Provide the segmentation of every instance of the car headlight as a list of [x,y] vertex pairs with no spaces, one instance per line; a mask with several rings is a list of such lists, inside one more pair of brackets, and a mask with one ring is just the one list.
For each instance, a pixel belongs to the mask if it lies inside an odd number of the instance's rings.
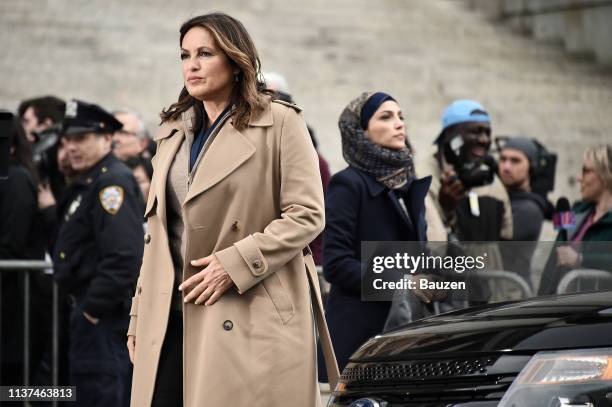
[[552,407],[575,406],[589,407],[609,404],[612,400],[612,348],[602,348],[598,349],[540,352],[533,356],[510,387],[500,402],[499,407],[516,407],[535,406]]

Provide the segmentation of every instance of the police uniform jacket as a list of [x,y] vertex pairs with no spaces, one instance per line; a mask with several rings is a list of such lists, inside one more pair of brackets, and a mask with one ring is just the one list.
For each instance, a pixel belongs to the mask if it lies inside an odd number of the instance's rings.
[[143,203],[141,192],[129,168],[110,153],[72,184],[67,191],[67,203],[60,214],[61,224],[54,252],[54,267],[57,281],[81,303],[84,311],[95,317],[100,317],[127,314],[126,303],[128,307],[140,266],[143,248],[143,230],[142,223]]

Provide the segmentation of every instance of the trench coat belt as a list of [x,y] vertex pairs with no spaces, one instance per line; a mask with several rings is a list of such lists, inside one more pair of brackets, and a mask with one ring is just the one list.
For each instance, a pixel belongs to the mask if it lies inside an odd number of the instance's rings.
[[325,319],[320,292],[317,287],[319,286],[318,277],[316,269],[310,248],[307,245],[304,249],[305,263],[308,273],[308,278],[310,287],[311,299],[315,316],[317,330],[325,362],[330,387],[333,392],[339,380],[339,371],[328,328]]

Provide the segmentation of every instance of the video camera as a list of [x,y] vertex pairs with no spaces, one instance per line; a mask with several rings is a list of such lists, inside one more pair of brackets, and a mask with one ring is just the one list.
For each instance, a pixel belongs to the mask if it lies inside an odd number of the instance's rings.
[[493,182],[497,169],[497,164],[494,158],[489,155],[476,159],[468,157],[467,147],[461,134],[458,134],[445,144],[443,152],[445,160],[453,166],[458,178],[462,183],[465,189],[470,189],[476,187],[487,185]]
[[549,151],[541,144],[537,140],[533,139],[534,142],[538,148],[538,155],[537,164],[530,174],[531,178],[532,191],[545,196],[549,192],[553,191],[555,182],[555,178],[557,158],[557,154]]
[[40,132],[32,132],[36,140],[32,147],[32,157],[38,173],[41,179],[46,182],[58,173],[57,154],[57,149],[61,128],[61,124],[56,124]]
[[[61,129],[61,124],[56,124],[41,132],[33,133],[36,140],[32,146],[32,157],[39,176],[43,182],[47,182],[58,174],[57,155],[57,146]],[[15,124],[15,116],[10,111],[0,111],[0,181],[8,179],[8,175],[11,152],[11,133]]]

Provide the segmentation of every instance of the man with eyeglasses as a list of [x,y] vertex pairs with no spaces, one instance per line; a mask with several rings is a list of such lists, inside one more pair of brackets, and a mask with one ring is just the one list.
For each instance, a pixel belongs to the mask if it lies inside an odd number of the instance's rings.
[[113,152],[117,158],[125,162],[131,157],[137,157],[142,155],[147,156],[147,148],[149,143],[149,139],[145,124],[142,118],[137,112],[128,109],[124,109],[113,112],[114,117],[124,126],[113,134]]

